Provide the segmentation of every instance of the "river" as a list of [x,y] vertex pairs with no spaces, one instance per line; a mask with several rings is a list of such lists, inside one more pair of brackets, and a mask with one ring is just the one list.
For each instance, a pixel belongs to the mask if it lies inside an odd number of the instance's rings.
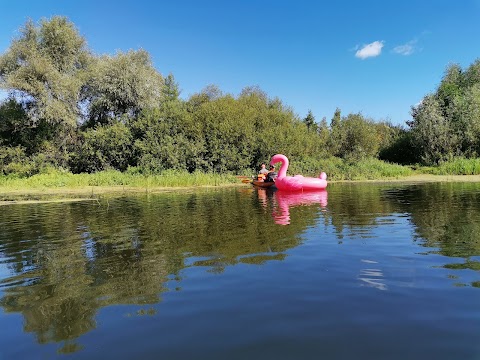
[[293,194],[248,187],[120,196],[103,196],[94,201],[6,205],[0,208],[0,359],[70,358],[75,359],[383,359],[480,359],[480,183],[373,184],[330,184],[326,192]]

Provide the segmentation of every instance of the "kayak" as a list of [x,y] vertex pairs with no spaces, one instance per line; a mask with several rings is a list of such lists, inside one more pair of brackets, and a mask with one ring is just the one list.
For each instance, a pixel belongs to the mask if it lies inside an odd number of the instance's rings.
[[252,183],[255,186],[266,188],[270,187],[276,183],[272,181],[270,182],[266,182],[262,180],[252,180],[251,184]]

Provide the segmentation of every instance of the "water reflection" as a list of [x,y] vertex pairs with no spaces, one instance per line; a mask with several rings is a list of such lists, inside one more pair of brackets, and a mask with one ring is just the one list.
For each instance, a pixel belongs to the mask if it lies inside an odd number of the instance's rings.
[[323,208],[326,208],[327,204],[328,194],[326,190],[322,190],[324,191],[297,193],[277,191],[274,196],[276,203],[276,207],[273,213],[274,218],[276,223],[280,225],[289,225],[291,221],[290,212],[290,208],[298,206],[304,206],[319,205]]
[[291,222],[291,218],[290,213],[292,208],[302,206],[312,206],[311,218],[315,218],[316,209],[318,209],[318,204],[322,210],[326,209],[328,202],[328,194],[326,190],[315,192],[293,192],[277,191],[276,189],[254,188],[254,193],[258,201],[258,202],[265,211],[270,211],[275,223],[279,225],[289,225]]
[[387,290],[387,286],[384,282],[384,275],[382,269],[377,267],[373,268],[374,264],[379,264],[375,261],[362,259],[362,263],[368,264],[366,268],[361,269],[358,279],[362,282],[362,285],[373,287],[380,290]]
[[456,262],[443,265],[445,268],[460,269],[480,270],[480,185],[470,183],[448,183],[446,184],[431,184],[424,186],[407,187],[384,192],[390,201],[396,201],[400,210],[406,213],[408,212],[412,222],[415,226],[415,240],[428,249],[429,254],[438,254],[452,258],[456,258]]
[[71,341],[96,327],[95,315],[100,308],[116,304],[156,304],[162,300],[162,293],[173,290],[164,285],[173,279],[176,284],[174,291],[181,291],[182,270],[191,267],[205,268],[205,271],[220,274],[229,266],[241,263],[261,265],[268,261],[283,261],[286,256],[285,251],[298,245],[300,241],[298,235],[312,220],[307,216],[289,228],[283,230],[258,213],[258,204],[240,192],[228,191],[203,194],[173,195],[108,199],[95,203],[46,204],[9,206],[8,211],[1,214],[0,222],[5,225],[0,232],[0,266],[6,266],[10,275],[0,279],[0,304],[6,312],[21,312],[24,318],[24,331],[36,333],[38,343],[65,342],[63,350],[83,348]]
[[[328,288],[329,281],[340,287],[349,281],[366,290],[390,290],[399,284],[414,287],[416,257],[436,257],[431,267],[448,272],[444,286],[480,287],[480,186],[475,184],[439,184],[384,186],[347,184],[330,186],[328,191],[298,194],[251,188],[182,194],[165,194],[106,199],[90,203],[19,205],[4,207],[0,213],[0,304],[6,313],[20,313],[23,317],[23,331],[35,334],[38,344],[62,343],[61,353],[80,351],[84,346],[78,338],[99,326],[96,319],[100,309],[118,304],[135,304],[141,308],[130,316],[156,316],[155,305],[162,302],[167,293],[181,294],[185,283],[192,279],[190,270],[211,274],[221,283],[227,269],[247,267],[266,269],[275,263],[298,272],[289,282],[306,285],[292,290],[312,295],[312,288]],[[322,260],[305,255],[298,263],[299,270],[287,260],[309,240],[322,250],[314,254]],[[299,264],[310,259],[312,267],[334,263],[326,277],[309,278]],[[286,282],[271,275],[266,283],[273,282],[276,296],[290,296],[279,291]],[[403,257],[397,256],[398,247],[413,245],[416,252]],[[247,293],[251,285],[239,282],[240,291]],[[346,254],[355,261],[336,262]],[[308,276],[322,276],[317,269]]]

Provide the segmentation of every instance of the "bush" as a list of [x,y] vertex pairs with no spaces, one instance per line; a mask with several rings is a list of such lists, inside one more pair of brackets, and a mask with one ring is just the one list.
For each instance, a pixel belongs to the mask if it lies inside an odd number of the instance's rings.
[[83,172],[95,172],[110,169],[116,169],[122,171],[126,170],[131,163],[132,157],[132,135],[129,129],[122,123],[116,123],[112,125],[99,126],[94,129],[88,129],[83,135],[83,142],[79,147],[77,151],[72,157],[70,164],[73,171],[78,173]]
[[476,175],[480,174],[480,159],[468,159],[460,157],[461,158],[456,158],[450,161],[441,163],[439,166],[433,168],[432,173],[439,175]]
[[21,147],[10,147],[0,146],[0,174],[7,175],[14,174],[19,177],[24,177],[32,175],[35,173],[35,166],[25,154],[25,150]]

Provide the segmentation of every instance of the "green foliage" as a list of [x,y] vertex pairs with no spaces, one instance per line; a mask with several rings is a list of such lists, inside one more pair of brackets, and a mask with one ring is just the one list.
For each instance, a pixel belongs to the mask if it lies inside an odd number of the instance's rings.
[[317,131],[318,127],[315,121],[315,117],[314,117],[312,112],[309,110],[307,115],[303,120],[309,131]]
[[452,127],[460,142],[461,153],[468,157],[477,157],[480,153],[480,82],[465,90],[464,94],[461,96],[457,96],[453,101],[453,108],[451,116]]
[[330,150],[332,155],[347,159],[359,159],[367,157],[377,156],[382,145],[387,142],[390,134],[386,134],[385,130],[389,128],[384,124],[378,124],[371,120],[365,118],[360,114],[350,114],[340,120],[338,118],[341,110],[337,109],[332,124],[331,136],[329,140]]
[[342,122],[341,126],[344,133],[343,140],[344,140],[341,146],[341,156],[345,158],[350,158],[357,159],[367,157],[376,156],[378,153],[380,143],[377,139],[376,129],[374,123],[370,120],[365,119],[361,114],[349,114]]
[[29,20],[21,30],[19,37],[13,40],[10,47],[0,58],[0,88],[7,90],[16,94],[23,100],[31,121],[35,123],[42,119],[52,124],[75,124],[79,114],[78,101],[83,83],[83,77],[91,57],[86,45],[84,38],[80,36],[73,24],[64,17],[56,16],[49,20],[42,20],[38,26]]
[[11,147],[0,146],[0,175],[8,175],[14,177],[18,177],[22,178],[45,172],[53,167],[52,162],[44,153],[28,156],[23,148],[19,146]]
[[88,109],[88,126],[93,126],[98,123],[107,124],[113,119],[117,120],[126,115],[133,118],[139,115],[142,109],[159,106],[162,95],[162,89],[164,85],[163,78],[154,68],[149,53],[143,50],[135,51],[131,50],[125,53],[119,52],[114,56],[105,55],[96,59],[89,69],[89,74],[86,84],[86,91],[84,95],[84,100]]
[[30,169],[25,164],[28,160],[28,159],[23,148],[19,146],[15,147],[8,147],[0,146],[0,174],[7,175],[14,173],[18,174],[18,176],[23,176],[30,175]]
[[412,115],[414,120],[410,123],[414,145],[417,151],[421,156],[422,161],[426,164],[435,164],[450,158],[458,152],[459,141],[457,136],[453,133],[451,123],[446,119],[442,113],[441,106],[436,98],[432,96],[426,96],[423,100],[417,107],[412,109]]
[[126,170],[131,161],[132,155],[132,135],[128,127],[122,123],[117,123],[107,126],[100,125],[93,129],[89,129],[83,133],[83,141],[72,158],[71,165],[75,172],[93,172],[110,169]]
[[425,165],[441,164],[458,156],[474,158],[480,155],[480,59],[464,70],[455,64],[448,67],[436,92],[426,96],[420,104],[412,108],[412,118],[408,130],[368,119],[359,113],[342,116],[339,107],[335,111],[329,127],[325,118],[317,124],[311,110],[303,120],[277,98],[271,98],[257,86],[245,87],[238,96],[224,94],[216,85],[209,85],[186,100],[179,99],[180,89],[172,73],[165,78],[154,68],[149,53],[144,50],[120,52],[114,55],[94,56],[88,49],[85,41],[73,24],[64,17],[55,16],[38,24],[28,21],[0,59],[0,87],[9,91],[10,98],[0,103],[0,145],[2,149],[2,173],[16,173],[26,176],[47,171],[52,167],[67,169],[74,172],[96,172],[108,169],[127,170],[131,165],[144,174],[158,174],[168,170],[189,172],[244,173],[258,168],[260,162],[268,162],[274,153],[283,153],[297,162],[299,169],[307,171],[327,158],[332,173],[347,178],[367,176],[355,165],[372,158],[404,164],[421,162]]
[[9,98],[0,104],[0,143],[9,146],[20,146],[24,148],[28,155],[30,155],[42,150],[44,142],[52,140],[53,136],[57,131],[58,125],[51,124],[42,119],[37,122],[31,122],[22,105],[13,98]]
[[409,176],[413,173],[412,169],[408,167],[384,162],[375,158],[366,158],[359,161],[351,161],[353,162],[346,161],[338,174],[334,172],[332,178],[332,179],[355,180],[372,180],[384,178],[396,178]]
[[204,168],[203,155],[205,142],[202,131],[202,124],[195,121],[191,113],[187,111],[187,105],[178,99],[170,99],[163,102],[158,108],[144,111],[138,120],[131,123],[132,132],[135,139],[134,148],[136,163],[146,171],[153,173],[168,169],[192,171]]
[[237,101],[232,97],[227,95],[203,104],[194,115],[195,122],[202,124],[205,143],[205,148],[204,159],[209,170],[217,172],[238,171],[247,167],[252,163],[253,157],[252,150],[254,142],[254,134],[255,130],[254,123],[247,121],[251,110],[245,107],[237,106]]
[[109,170],[88,174],[84,173],[80,174],[74,174],[59,170],[50,169],[42,173],[34,175],[24,179],[20,179],[16,176],[0,176],[0,186],[6,189],[31,189],[54,188],[62,187],[69,188],[82,188],[90,186],[100,186],[104,187],[119,186],[127,186],[135,188],[151,189],[164,187],[213,186],[233,184],[239,184],[239,179],[232,175],[205,173],[200,171],[192,172],[167,170],[155,175],[147,175],[142,173],[136,169],[130,168],[130,170],[125,172],[121,172],[117,170]]
[[379,159],[382,160],[404,165],[409,164],[414,164],[420,162],[420,160],[417,155],[414,148],[412,136],[412,133],[401,128],[392,127],[389,140],[380,150],[379,155]]
[[341,121],[341,110],[338,108],[336,108],[336,110],[332,119],[331,120],[331,128],[333,129],[340,125]]
[[341,126],[342,119],[341,116],[341,109],[337,108],[331,121],[330,126],[330,130],[331,130],[329,139],[328,144],[329,151],[331,155],[336,156],[341,156],[341,147],[344,140],[343,132]]
[[330,130],[328,127],[327,121],[325,117],[324,116],[318,125],[317,130],[319,138],[318,140],[320,144],[324,147],[328,146],[329,141],[330,137]]
[[318,177],[322,171],[326,173],[329,180],[366,180],[386,178],[393,178],[404,177],[412,174],[412,170],[408,167],[389,163],[371,157],[358,160],[348,160],[336,157],[316,158],[318,157],[309,157],[300,159],[292,159],[288,171],[289,175],[300,174],[305,176]]
[[432,174],[443,175],[480,175],[480,158],[472,159],[468,159],[460,157],[440,164],[432,169]]
[[173,74],[170,73],[165,79],[163,87],[163,96],[166,101],[171,101],[178,100],[180,93],[179,87],[177,82],[175,80]]
[[456,156],[475,157],[480,154],[480,60],[476,60],[464,72],[457,63],[448,67],[437,90],[434,94],[425,96],[422,102],[417,106],[412,108],[413,121],[409,124],[411,129],[413,144],[417,154],[424,164],[433,165],[449,160]]

